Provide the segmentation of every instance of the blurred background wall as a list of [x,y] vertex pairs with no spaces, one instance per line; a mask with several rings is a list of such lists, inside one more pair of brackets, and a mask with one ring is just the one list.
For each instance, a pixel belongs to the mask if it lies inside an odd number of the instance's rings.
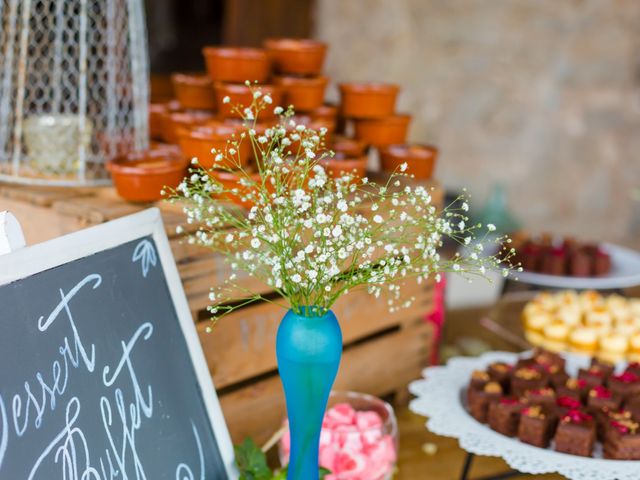
[[335,81],[370,80],[396,82],[404,86],[399,106],[415,115],[410,136],[415,141],[436,143],[443,152],[436,174],[449,187],[469,187],[477,204],[482,204],[496,181],[505,185],[511,210],[531,231],[548,230],[602,239],[627,238],[638,233],[640,203],[631,201],[633,188],[640,188],[640,0],[317,0],[315,7],[315,34],[330,44],[327,72]]

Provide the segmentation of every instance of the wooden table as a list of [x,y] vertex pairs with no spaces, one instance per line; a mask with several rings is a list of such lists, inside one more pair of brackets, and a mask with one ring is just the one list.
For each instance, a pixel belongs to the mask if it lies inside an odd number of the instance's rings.
[[[457,440],[436,435],[428,431],[425,426],[426,418],[415,414],[406,407],[397,407],[396,412],[398,417],[400,436],[400,448],[397,473],[393,480],[458,480],[466,457],[466,452],[459,447]],[[475,458],[470,478],[479,479],[485,476],[491,476],[503,473],[509,470],[508,466],[502,459],[494,457],[479,457]],[[565,478],[559,475],[551,474],[547,475],[514,477],[511,478],[532,478],[543,480],[560,480]],[[435,454],[425,454],[425,444],[434,444],[437,449]]]

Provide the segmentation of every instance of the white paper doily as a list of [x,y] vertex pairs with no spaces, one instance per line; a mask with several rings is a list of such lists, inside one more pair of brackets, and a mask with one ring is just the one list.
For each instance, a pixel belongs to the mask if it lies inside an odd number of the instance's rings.
[[[572,480],[640,480],[640,461],[602,460],[599,443],[596,452],[596,458],[588,458],[556,452],[551,449],[543,449],[526,444],[496,432],[475,420],[467,411],[463,403],[463,394],[474,369],[485,369],[491,362],[502,361],[513,364],[517,361],[518,355],[506,352],[490,352],[480,357],[467,358],[459,357],[450,360],[446,366],[430,367],[423,372],[424,379],[411,383],[409,389],[417,398],[411,402],[410,409],[414,412],[428,417],[427,426],[430,431],[439,435],[457,438],[461,447],[468,452],[480,455],[501,457],[513,468],[523,473],[540,474],[557,472]],[[580,367],[588,365],[589,360],[583,357],[569,356],[567,360],[567,372],[574,376]]]

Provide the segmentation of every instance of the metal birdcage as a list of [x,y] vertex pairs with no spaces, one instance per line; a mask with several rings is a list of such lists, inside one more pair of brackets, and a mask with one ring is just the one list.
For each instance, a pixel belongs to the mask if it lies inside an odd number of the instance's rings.
[[57,185],[92,185],[109,183],[109,177],[105,169],[105,160],[125,151],[143,149],[148,146],[148,62],[143,0],[0,0],[0,155],[0,180],[18,183]]

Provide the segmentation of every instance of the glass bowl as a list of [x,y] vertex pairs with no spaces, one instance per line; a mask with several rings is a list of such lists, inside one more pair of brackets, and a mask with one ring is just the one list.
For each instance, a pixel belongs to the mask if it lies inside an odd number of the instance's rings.
[[[354,392],[332,391],[328,403],[327,411],[324,418],[320,441],[320,465],[333,473],[326,478],[330,480],[388,480],[392,478],[397,458],[398,446],[398,428],[394,410],[390,404],[372,395]],[[285,419],[285,431],[278,445],[280,461],[283,466],[288,464],[290,444],[288,427]]]

